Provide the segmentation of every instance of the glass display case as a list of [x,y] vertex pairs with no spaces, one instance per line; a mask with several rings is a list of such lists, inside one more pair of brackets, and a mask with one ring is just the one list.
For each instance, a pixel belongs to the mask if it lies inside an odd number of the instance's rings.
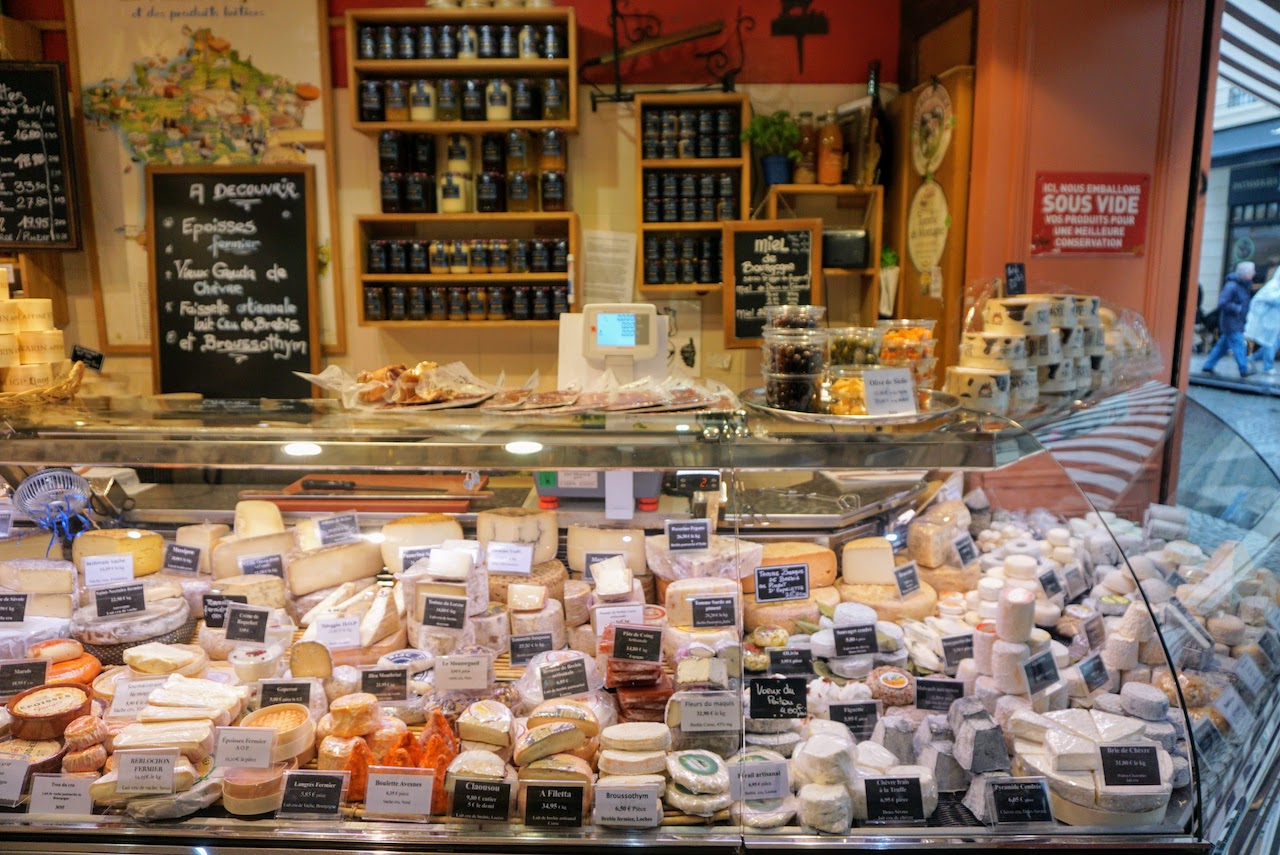
[[[11,794],[0,832],[4,852],[221,851],[275,847],[379,851],[647,848],[1027,848],[1204,851],[1236,834],[1275,756],[1273,700],[1280,659],[1280,587],[1268,569],[1277,480],[1227,434],[1201,461],[1183,451],[1178,502],[1124,517],[1095,508],[1032,429],[964,410],[895,427],[816,424],[752,412],[546,417],[471,411],[357,413],[315,402],[8,414],[0,464],[14,492],[11,536],[0,545],[0,610],[25,593],[23,622],[0,622],[0,677],[9,699],[9,743],[55,742],[26,766],[0,765],[0,797]],[[44,658],[53,677],[82,688],[106,726],[22,707],[22,666]],[[167,756],[160,792],[127,792],[157,754]]]

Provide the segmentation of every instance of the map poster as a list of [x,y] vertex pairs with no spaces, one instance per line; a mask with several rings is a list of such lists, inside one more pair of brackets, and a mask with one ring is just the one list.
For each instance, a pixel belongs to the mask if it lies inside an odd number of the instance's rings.
[[102,346],[107,352],[150,353],[151,326],[145,200],[146,165],[220,167],[312,165],[316,172],[318,240],[316,266],[322,344],[338,352],[344,347],[332,140],[328,85],[328,44],[322,0],[239,0],[233,3],[194,3],[189,0],[67,0],[75,92],[79,91],[90,202],[86,207],[90,271],[94,282]]

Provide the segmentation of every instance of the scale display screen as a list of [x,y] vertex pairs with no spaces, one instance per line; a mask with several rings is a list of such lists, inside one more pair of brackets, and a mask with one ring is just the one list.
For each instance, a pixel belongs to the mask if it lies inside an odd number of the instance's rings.
[[637,318],[635,314],[629,313],[608,313],[597,315],[596,320],[597,344],[602,347],[635,347],[637,343]]

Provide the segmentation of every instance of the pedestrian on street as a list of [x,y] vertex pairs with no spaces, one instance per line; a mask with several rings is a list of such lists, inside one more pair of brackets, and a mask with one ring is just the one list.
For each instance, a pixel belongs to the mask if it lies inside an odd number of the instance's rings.
[[1242,261],[1236,265],[1234,272],[1226,277],[1218,302],[1220,337],[1211,350],[1202,368],[1203,372],[1212,374],[1218,361],[1230,350],[1237,364],[1241,378],[1250,375],[1243,332],[1250,299],[1250,285],[1257,271],[1253,261]]
[[1280,341],[1280,266],[1250,301],[1244,331],[1244,337],[1258,346],[1250,358],[1253,360],[1261,359],[1264,372],[1269,374],[1275,371],[1275,357]]

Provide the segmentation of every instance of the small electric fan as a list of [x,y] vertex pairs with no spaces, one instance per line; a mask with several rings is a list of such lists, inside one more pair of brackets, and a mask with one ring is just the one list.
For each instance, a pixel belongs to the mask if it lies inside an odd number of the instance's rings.
[[70,541],[73,536],[72,524],[79,521],[86,530],[96,527],[86,514],[92,494],[91,486],[87,479],[67,469],[59,468],[49,468],[23,479],[14,496],[15,507],[38,525],[64,541]]

